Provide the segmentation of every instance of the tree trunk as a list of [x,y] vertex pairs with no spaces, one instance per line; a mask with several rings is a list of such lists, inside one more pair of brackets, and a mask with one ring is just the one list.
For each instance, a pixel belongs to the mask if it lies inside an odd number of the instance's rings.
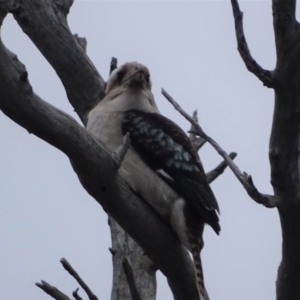
[[111,297],[111,300],[138,300],[133,296],[134,292],[129,286],[128,281],[132,280],[133,278],[128,278],[124,271],[124,258],[128,259],[132,267],[134,278],[134,281],[130,283],[135,285],[140,300],[144,299],[147,300],[152,300],[156,299],[156,268],[150,259],[146,256],[144,252],[137,244],[118,224],[114,219],[110,217],[109,220],[111,230],[112,246],[111,250],[113,259],[113,285]]
[[278,271],[278,275],[276,284],[277,300],[300,300],[300,295],[300,181],[299,157],[300,147],[300,43],[300,27],[295,17],[296,5],[296,0],[272,0],[273,21],[277,59],[275,71],[267,71],[261,68],[251,56],[244,35],[242,25],[242,14],[239,10],[237,0],[231,0],[235,19],[236,31],[239,51],[249,71],[255,74],[265,85],[274,89],[275,93],[275,104],[269,148],[269,156],[271,168],[271,182],[277,202],[277,206],[280,218],[282,233],[282,259]]

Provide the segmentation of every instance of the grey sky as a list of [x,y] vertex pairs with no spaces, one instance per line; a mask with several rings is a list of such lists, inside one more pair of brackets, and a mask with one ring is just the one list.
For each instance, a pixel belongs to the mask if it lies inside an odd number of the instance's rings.
[[[254,182],[261,192],[273,193],[269,182],[268,146],[273,106],[273,91],[266,88],[251,74],[247,72],[237,52],[231,7],[228,1],[213,2],[199,1],[151,1],[147,2],[89,1],[75,1],[68,18],[71,31],[87,38],[89,55],[103,77],[107,78],[111,56],[117,57],[120,64],[129,61],[138,61],[148,66],[151,72],[155,97],[162,112],[187,130],[188,124],[159,93],[162,86],[189,112],[198,109],[200,122],[206,132],[217,140],[226,151],[234,151],[238,153],[236,161],[240,168],[253,176]],[[66,257],[101,299],[109,299],[111,287],[111,255],[108,250],[110,239],[106,216],[101,207],[82,188],[66,157],[60,152],[18,126],[1,113],[0,118],[0,266],[0,300],[51,299],[33,284],[42,279],[56,286],[69,295],[79,285],[60,267],[59,258]],[[212,186],[220,204],[222,232],[218,238],[210,228],[206,227],[203,257],[206,284],[212,300],[265,300],[274,299],[276,273],[280,258],[280,238],[279,221],[276,210],[269,210],[253,202],[228,169]],[[62,109],[78,119],[67,100],[62,84],[51,67],[18,26],[10,15],[5,20],[2,32],[3,40],[8,48],[15,53],[26,66],[35,92],[48,102]],[[275,67],[275,52],[272,28],[271,3],[266,1],[241,2],[241,8],[244,12],[245,32],[251,52],[257,61],[268,70]],[[200,153],[207,171],[222,160],[211,147],[206,145]],[[165,278],[159,274],[158,287],[158,300],[172,299]]]

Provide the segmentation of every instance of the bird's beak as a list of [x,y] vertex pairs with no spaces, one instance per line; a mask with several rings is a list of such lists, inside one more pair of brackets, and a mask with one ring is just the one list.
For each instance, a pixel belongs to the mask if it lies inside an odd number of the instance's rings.
[[143,71],[141,70],[143,69],[139,69],[130,74],[126,77],[123,79],[122,84],[123,84],[127,81],[133,78],[138,74]]

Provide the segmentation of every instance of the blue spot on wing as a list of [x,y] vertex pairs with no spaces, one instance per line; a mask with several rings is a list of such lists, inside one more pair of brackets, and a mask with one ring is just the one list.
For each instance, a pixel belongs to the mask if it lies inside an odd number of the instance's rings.
[[142,117],[135,117],[133,120],[134,125],[135,124],[139,123],[142,119]]
[[164,132],[162,130],[158,129],[156,129],[156,131],[154,135],[155,139],[155,141],[159,141],[158,142],[162,141],[162,140],[164,136]]
[[[200,171],[196,164],[195,155],[194,156],[182,145],[176,141],[172,135],[166,129],[163,122],[155,122],[158,115],[156,114],[145,113],[137,111],[129,111],[123,123],[123,129],[130,132],[132,143],[146,154],[150,160],[155,160],[155,165],[159,164],[171,170],[191,173]],[[180,132],[186,143],[186,138],[190,144],[190,142],[185,133]],[[159,115],[162,118],[167,119]]]

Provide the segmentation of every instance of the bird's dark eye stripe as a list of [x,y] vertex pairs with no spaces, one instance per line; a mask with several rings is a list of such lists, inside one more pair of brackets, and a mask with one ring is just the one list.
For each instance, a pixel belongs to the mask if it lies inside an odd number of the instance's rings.
[[122,79],[123,78],[125,73],[123,71],[119,71],[117,74],[117,78],[120,79]]

